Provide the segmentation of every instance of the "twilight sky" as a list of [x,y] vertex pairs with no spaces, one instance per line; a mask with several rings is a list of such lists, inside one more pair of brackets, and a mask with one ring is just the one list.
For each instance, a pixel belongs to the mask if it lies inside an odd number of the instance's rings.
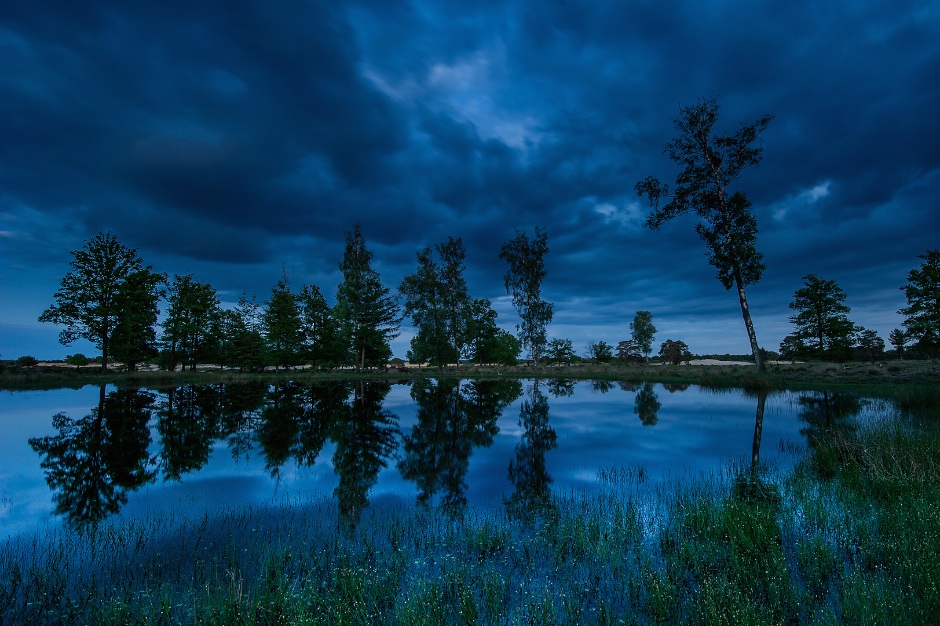
[[[185,274],[213,285],[228,305],[245,290],[265,300],[285,267],[295,289],[312,282],[333,302],[345,233],[358,219],[385,284],[393,288],[416,267],[415,252],[452,236],[464,238],[471,296],[491,298],[502,326],[513,331],[518,318],[505,293],[499,248],[518,229],[547,228],[550,250],[542,296],[556,305],[548,336],[570,338],[582,355],[589,340],[621,341],[636,310],[652,311],[659,341],[683,339],[695,353],[749,352],[736,295],[721,286],[688,217],[651,232],[642,225],[648,209],[632,191],[636,181],[652,173],[671,184],[678,170],[662,152],[680,105],[715,96],[723,109],[718,129],[728,133],[768,112],[776,117],[763,137],[764,163],[738,180],[755,208],[767,272],[748,292],[759,343],[773,350],[790,330],[788,303],[808,272],[836,281],[847,291],[852,321],[886,335],[901,323],[902,285],[925,251],[940,244],[940,2],[909,0],[798,2],[749,1],[397,0],[251,2],[11,0],[0,5],[0,354],[4,359],[29,354],[46,359],[95,350],[85,342],[60,347],[57,327],[36,322],[68,268],[71,252],[100,230],[111,230],[157,271]],[[392,350],[404,358],[412,331],[406,322]]]

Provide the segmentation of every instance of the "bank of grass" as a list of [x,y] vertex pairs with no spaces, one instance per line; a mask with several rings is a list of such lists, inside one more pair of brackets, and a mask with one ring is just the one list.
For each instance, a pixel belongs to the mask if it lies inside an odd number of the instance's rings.
[[143,521],[107,523],[86,531],[60,530],[6,541],[0,548],[0,623],[20,624],[720,624],[930,624],[940,615],[940,434],[934,424],[916,430],[892,417],[849,428],[816,435],[805,459],[788,475],[729,464],[722,472],[693,481],[651,482],[642,467],[602,469],[597,476],[606,489],[590,495],[562,494],[528,515],[510,518],[502,507],[450,517],[434,510],[378,503],[369,508],[355,529],[340,523],[332,502],[271,508],[242,508],[193,520],[159,517]]
[[741,387],[754,390],[854,390],[870,395],[923,397],[921,387],[940,388],[940,361],[906,361],[876,363],[776,362],[769,364],[767,373],[759,376],[754,367],[747,365],[682,365],[598,364],[550,365],[486,366],[382,368],[357,372],[351,369],[298,369],[249,373],[209,366],[186,372],[146,371],[128,372],[118,368],[103,372],[96,368],[55,365],[32,367],[5,366],[0,373],[0,390],[49,389],[107,383],[122,386],[163,388],[186,384],[271,380],[315,381],[321,380],[376,379],[405,381],[423,378],[559,378],[575,380],[603,380],[636,383],[695,384],[716,387]]

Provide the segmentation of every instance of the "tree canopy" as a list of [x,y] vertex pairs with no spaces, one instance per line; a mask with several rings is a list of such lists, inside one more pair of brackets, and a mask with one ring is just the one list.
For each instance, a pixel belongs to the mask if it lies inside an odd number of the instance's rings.
[[536,366],[547,342],[546,327],[553,317],[553,305],[541,298],[541,284],[547,273],[544,266],[544,256],[548,253],[547,234],[544,229],[536,226],[534,238],[530,239],[526,233],[517,230],[515,238],[503,244],[499,257],[510,265],[504,279],[506,290],[510,294],[521,319],[518,329],[520,342],[527,347]]
[[765,369],[746,297],[745,287],[759,280],[765,268],[762,255],[756,248],[757,223],[746,196],[741,191],[731,192],[730,187],[745,169],[761,164],[763,148],[756,142],[774,117],[766,114],[751,124],[742,125],[733,135],[718,135],[713,132],[719,116],[719,107],[715,99],[702,99],[693,105],[680,107],[679,116],[674,122],[678,135],[666,145],[665,152],[681,169],[673,189],[651,175],[635,185],[635,192],[649,201],[652,211],[645,222],[648,228],[656,230],[668,221],[690,213],[696,214],[700,219],[694,228],[707,247],[709,262],[717,269],[717,277],[727,291],[736,286],[743,318],[755,361],[760,372]]
[[910,270],[907,284],[901,287],[909,304],[898,312],[905,316],[903,323],[907,337],[914,341],[917,347],[933,354],[940,350],[940,248],[927,251],[918,257],[923,260],[921,267]]
[[793,301],[787,306],[797,312],[788,319],[796,327],[793,335],[798,351],[809,356],[832,358],[840,360],[847,358],[852,345],[856,326],[846,317],[851,308],[844,304],[846,293],[835,281],[821,278],[814,274],[803,276],[804,286],[794,292]]
[[342,262],[338,265],[344,279],[338,286],[336,301],[336,316],[340,324],[350,360],[360,369],[373,365],[384,365],[391,357],[390,341],[398,336],[400,319],[397,301],[388,287],[382,285],[380,275],[371,265],[373,253],[368,250],[360,225],[356,223],[352,231],[347,233]]
[[[93,343],[102,353],[102,369],[106,371],[111,352],[112,337],[119,325],[121,314],[134,310],[134,306],[128,306],[126,299],[132,292],[123,287],[134,273],[150,270],[149,266],[145,268],[135,249],[129,248],[120,243],[115,235],[108,233],[99,233],[86,242],[82,249],[73,251],[70,269],[62,279],[60,287],[53,296],[54,303],[41,314],[38,320],[66,326],[60,333],[59,340],[63,345],[69,345],[77,339],[85,339]],[[134,292],[143,297],[147,292],[145,288]],[[148,282],[141,278],[141,283]]]

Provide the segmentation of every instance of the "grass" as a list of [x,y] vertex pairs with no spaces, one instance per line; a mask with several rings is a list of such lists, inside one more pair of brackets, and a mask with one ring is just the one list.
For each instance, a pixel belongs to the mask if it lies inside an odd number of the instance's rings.
[[930,624],[940,615],[940,428],[892,416],[851,429],[834,429],[814,437],[803,461],[789,475],[730,464],[717,474],[676,483],[650,481],[643,466],[603,468],[597,478],[606,488],[590,495],[556,495],[550,505],[520,520],[501,508],[450,517],[426,508],[397,505],[370,506],[355,529],[339,523],[335,504],[329,501],[276,508],[239,508],[194,520],[164,516],[136,522],[110,522],[84,531],[63,529],[0,543],[0,624],[702,624]]

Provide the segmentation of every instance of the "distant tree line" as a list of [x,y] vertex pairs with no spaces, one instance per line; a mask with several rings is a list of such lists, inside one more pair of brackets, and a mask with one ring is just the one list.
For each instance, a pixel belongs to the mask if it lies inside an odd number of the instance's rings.
[[[61,325],[60,342],[67,345],[82,337],[100,349],[102,370],[112,361],[122,361],[131,371],[143,362],[157,362],[163,369],[192,369],[202,362],[249,371],[300,366],[367,368],[386,365],[392,358],[390,343],[398,335],[402,316],[400,300],[404,300],[404,314],[411,317],[416,332],[407,356],[413,362],[442,366],[462,362],[515,364],[524,346],[537,364],[545,349],[545,326],[552,318],[552,305],[541,299],[540,288],[545,274],[543,257],[548,251],[546,232],[537,228],[534,240],[521,232],[504,245],[501,255],[509,264],[505,286],[520,314],[519,338],[496,326],[497,315],[488,299],[471,297],[464,276],[465,248],[458,237],[418,252],[416,272],[404,278],[396,292],[383,284],[358,223],[346,235],[344,252],[339,267],[342,277],[332,307],[316,285],[306,284],[294,291],[286,270],[263,303],[243,292],[234,308],[223,308],[215,287],[195,279],[194,274],[167,276],[144,264],[136,250],[122,245],[112,233],[98,233],[76,251],[51,305],[38,320]],[[160,320],[161,301],[166,313]]]

